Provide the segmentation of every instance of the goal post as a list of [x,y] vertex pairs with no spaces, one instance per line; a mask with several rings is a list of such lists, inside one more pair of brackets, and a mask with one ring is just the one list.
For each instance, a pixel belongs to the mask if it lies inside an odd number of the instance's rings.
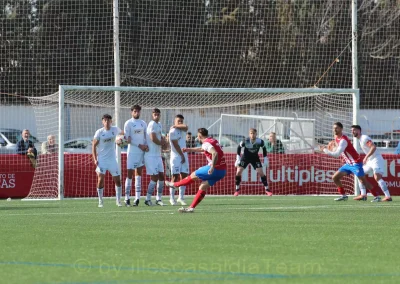
[[[58,93],[43,97],[29,97],[35,111],[36,123],[42,137],[56,133],[59,147],[57,157],[40,155],[32,187],[27,199],[41,199],[45,198],[62,199],[66,197],[96,197],[96,177],[91,159],[91,148],[86,148],[96,130],[101,128],[101,114],[108,113],[114,117],[115,110],[119,111],[122,123],[131,118],[130,109],[131,105],[138,104],[142,106],[141,118],[148,123],[151,119],[151,109],[155,107],[161,109],[163,132],[167,133],[176,114],[182,114],[190,131],[195,133],[199,127],[207,127],[220,119],[220,123],[215,123],[208,132],[211,134],[225,134],[220,130],[228,125],[242,135],[247,136],[248,129],[244,131],[236,125],[234,119],[257,119],[262,122],[256,128],[264,137],[271,130],[271,126],[285,125],[288,136],[287,146],[295,143],[299,146],[288,146],[288,153],[279,157],[271,157],[273,163],[270,169],[270,183],[276,194],[336,194],[336,189],[327,175],[340,164],[339,159],[330,158],[326,155],[313,153],[312,148],[333,138],[332,131],[332,124],[337,121],[341,121],[347,131],[352,124],[357,123],[359,91],[355,89],[329,89],[307,88],[302,89],[280,88],[203,88],[181,87],[136,87],[66,86],[60,85]],[[211,194],[226,195],[234,194],[234,156],[227,152],[228,175],[212,189]],[[250,177],[248,194],[263,194],[262,187],[253,176]],[[204,155],[191,155],[191,171],[205,164]],[[311,154],[322,165],[328,160],[332,168],[320,169],[316,166],[311,165]],[[113,189],[111,178],[106,177],[105,196],[113,196]],[[349,194],[353,194],[356,184],[347,178],[345,182]],[[122,180],[126,178],[125,152],[121,158]],[[148,178],[145,174],[142,183],[142,193],[144,195]],[[115,92],[120,94],[120,106],[115,105]],[[299,161],[304,160],[306,156],[308,163],[296,165]],[[189,194],[195,193],[195,187],[188,189]]]

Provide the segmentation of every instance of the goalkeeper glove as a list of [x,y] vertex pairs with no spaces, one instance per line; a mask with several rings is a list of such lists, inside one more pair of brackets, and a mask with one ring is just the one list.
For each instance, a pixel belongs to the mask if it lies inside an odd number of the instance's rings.
[[268,157],[264,157],[264,161],[263,166],[265,167],[269,167],[269,161]]
[[235,167],[237,167],[240,163],[240,158],[241,160],[240,155],[237,155],[237,158],[235,162]]

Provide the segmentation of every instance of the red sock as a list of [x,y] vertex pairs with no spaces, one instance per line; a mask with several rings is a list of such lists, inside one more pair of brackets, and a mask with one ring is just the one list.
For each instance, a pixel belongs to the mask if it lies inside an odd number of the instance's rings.
[[200,190],[199,189],[191,205],[190,206],[190,207],[194,208],[202,201],[206,194],[206,191]]
[[338,191],[341,195],[345,195],[345,191],[343,187],[338,187],[338,189],[337,187]]
[[189,176],[185,178],[178,182],[175,182],[174,185],[175,187],[184,186],[191,184],[193,181],[191,177],[192,176]]

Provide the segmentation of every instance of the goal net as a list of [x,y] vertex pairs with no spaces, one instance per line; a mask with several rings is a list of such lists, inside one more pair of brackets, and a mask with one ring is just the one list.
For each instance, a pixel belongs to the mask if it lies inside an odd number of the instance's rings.
[[[33,97],[29,98],[34,107],[39,140],[44,141],[46,136],[55,135],[59,151],[53,154],[40,154],[28,199],[75,197],[96,197],[96,179],[95,168],[91,156],[91,141],[96,130],[102,127],[101,118],[104,113],[114,114],[116,110],[119,114],[120,128],[131,116],[130,109],[131,105],[138,104],[142,106],[141,118],[148,123],[151,119],[151,109],[155,107],[161,109],[161,122],[165,134],[172,125],[175,115],[182,114],[190,132],[195,135],[199,127],[209,127],[209,133],[233,142],[229,151],[228,146],[224,148],[228,167],[227,176],[213,187],[209,194],[229,195],[234,193],[236,147],[239,138],[247,136],[250,127],[256,128],[262,139],[267,140],[270,132],[274,132],[284,145],[286,153],[278,154],[269,154],[270,162],[268,177],[271,187],[275,194],[336,194],[336,188],[330,178],[334,172],[341,164],[338,158],[332,158],[315,151],[318,145],[326,144],[333,139],[332,126],[335,121],[343,122],[345,132],[348,133],[353,122],[357,108],[358,94],[357,90],[343,89],[228,89],[192,88],[110,87],[60,86],[60,92],[44,97]],[[244,190],[249,194],[264,194],[263,187],[252,170],[248,170],[248,180],[244,179]],[[190,169],[192,171],[207,163],[203,154],[189,155]],[[111,177],[106,174],[105,196],[114,196],[114,189]],[[122,179],[126,179],[126,153],[122,150],[121,161]],[[353,180],[349,178],[344,181],[346,190],[349,194],[353,193]],[[149,179],[144,171],[142,182],[142,194],[146,194],[146,190]],[[191,185],[187,190],[188,195],[197,192],[197,185]],[[120,104],[115,108],[115,91],[118,91]]]

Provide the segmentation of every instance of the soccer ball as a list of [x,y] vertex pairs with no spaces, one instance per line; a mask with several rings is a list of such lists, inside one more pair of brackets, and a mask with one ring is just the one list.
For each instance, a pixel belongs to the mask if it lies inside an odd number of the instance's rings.
[[118,135],[116,138],[115,142],[119,147],[123,148],[127,146],[128,145],[128,141],[125,137],[124,135]]

